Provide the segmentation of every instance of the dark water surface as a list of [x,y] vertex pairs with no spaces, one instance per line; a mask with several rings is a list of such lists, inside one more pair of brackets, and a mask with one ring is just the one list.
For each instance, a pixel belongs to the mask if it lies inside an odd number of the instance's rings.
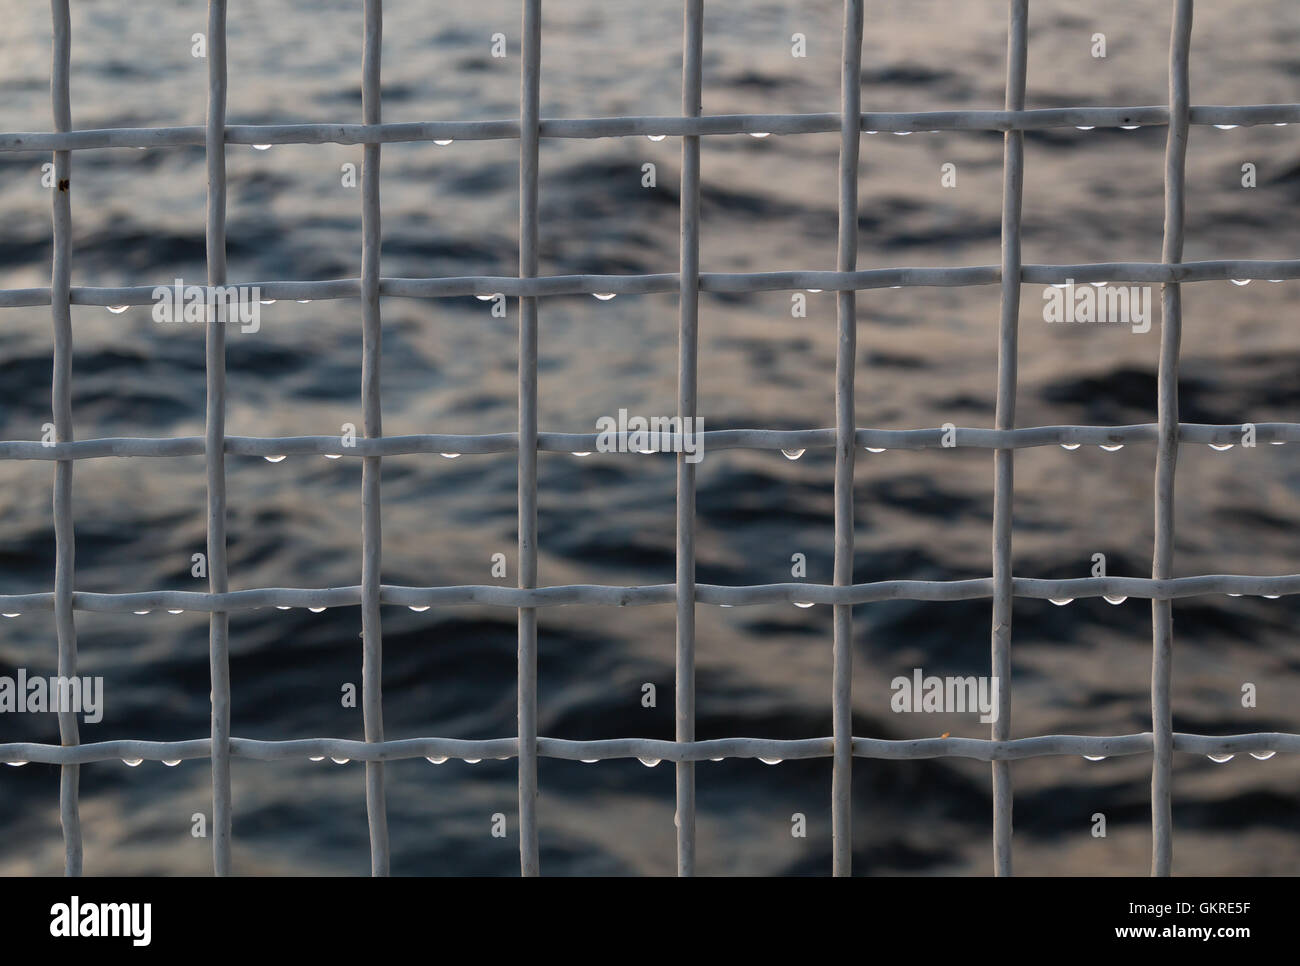
[[[992,426],[996,381],[997,286],[867,292],[859,297],[858,424],[863,427]],[[863,136],[859,266],[997,264],[1003,139],[992,133]],[[680,143],[635,138],[541,144],[541,273],[676,271]],[[837,134],[704,139],[702,270],[723,272],[835,267]],[[1019,601],[1014,609],[1013,735],[1149,730],[1150,608],[1144,603]],[[1040,131],[1026,135],[1025,262],[1159,260],[1164,128],[1133,131]],[[517,273],[517,143],[488,141],[383,147],[383,275],[415,277]],[[73,161],[74,285],[157,284],[204,280],[204,174],[202,149],[77,151]],[[673,608],[551,608],[540,612],[540,732],[557,738],[672,737]],[[698,609],[698,736],[810,737],[830,734],[831,609],[782,606]],[[833,426],[834,296],[809,295],[807,318],[791,318],[789,293],[701,298],[700,407],[707,428]],[[472,299],[383,301],[385,433],[512,432],[516,421],[516,304],[503,320]],[[1041,448],[1016,453],[1015,573],[1083,577],[1100,551],[1113,575],[1150,573],[1154,446]],[[993,458],[987,451],[861,453],[857,473],[855,580],[988,576]],[[341,165],[362,159],[359,146],[229,146],[230,281],[356,277],[360,269],[360,192],[341,184]],[[540,424],[545,431],[591,432],[602,414],[670,415],[676,402],[676,297],[551,297],[540,304]],[[668,456],[539,457],[541,583],[663,583],[673,581],[674,473]],[[384,713],[388,736],[502,737],[515,731],[515,612],[497,608],[384,609]],[[733,585],[788,580],[791,554],[806,554],[809,581],[831,581],[833,459],[823,450],[799,459],[737,450],[707,454],[698,471],[699,580]],[[231,587],[356,585],[360,578],[360,466],[355,460],[228,458]],[[1297,601],[1215,597],[1175,602],[1175,728],[1193,732],[1300,731]],[[75,471],[78,590],[206,589],[189,575],[191,554],[204,548],[203,459],[80,460]],[[516,578],[514,455],[384,460],[384,582],[417,586],[491,582],[490,556],[504,552]],[[334,434],[361,419],[359,303],[346,300],[265,306],[260,333],[229,336],[230,435]],[[1231,423],[1300,419],[1297,282],[1184,286],[1183,420]],[[360,121],[361,3],[266,0],[231,4],[229,122]],[[202,125],[207,65],[189,55],[204,3],[74,3],[73,126]],[[230,619],[234,734],[250,737],[362,736],[360,711],[340,707],[340,687],[360,680],[359,608],[239,613]],[[519,109],[517,2],[385,3],[384,118],[390,121],[515,117]],[[545,118],[680,112],[680,3],[547,2],[541,104]],[[1013,765],[1018,872],[1140,875],[1149,864],[1149,757],[1096,761],[1052,757]],[[1295,447],[1187,447],[1178,464],[1176,573],[1296,573],[1300,480]],[[76,437],[203,435],[202,329],[74,306]],[[991,870],[989,766],[965,761],[854,763],[855,872],[976,875]],[[1005,2],[868,2],[863,109],[1000,108],[1004,98]],[[840,4],[708,0],[705,113],[838,110]],[[542,867],[548,874],[673,872],[673,769],[623,762],[540,762]],[[77,614],[81,672],[105,677],[105,718],[81,739],[204,737],[209,728],[206,616]],[[1300,143],[1295,125],[1190,133],[1186,258],[1288,258],[1300,249]],[[700,872],[819,873],[830,871],[829,760],[775,765],[736,760],[698,765]],[[368,853],[362,766],[234,761],[234,866],[240,873],[365,873]],[[1174,771],[1175,872],[1294,873],[1300,860],[1300,764],[1291,756],[1217,764],[1179,754]],[[1167,97],[1168,2],[1034,2],[1027,106],[1161,104]],[[517,872],[515,763],[416,760],[387,767],[394,873]],[[1159,316],[1150,331],[1044,324],[1040,286],[1024,287],[1018,424],[1154,422]],[[987,673],[990,605],[878,602],[855,609],[855,735],[887,737],[988,734],[974,715],[893,715],[889,680],[916,667],[937,675]],[[173,767],[106,762],[81,769],[87,873],[205,873],[211,843],[190,836],[192,814],[211,810],[207,761]],[[1191,68],[1194,104],[1300,101],[1300,12],[1287,0],[1198,6]],[[54,564],[49,462],[0,461],[0,586],[5,594],[50,591]],[[5,309],[0,327],[0,439],[37,439],[50,414],[51,327],[48,309]],[[0,288],[48,285],[51,229],[39,155],[0,154]],[[49,130],[49,22],[45,4],[2,0],[0,130]],[[0,871],[61,872],[55,767],[0,768]],[[56,638],[49,612],[0,621],[0,674],[55,672]],[[3,715],[0,740],[58,741],[53,715]],[[808,838],[790,837],[791,813],[808,815]],[[807,34],[808,58],[790,57],[791,33]],[[1242,683],[1258,685],[1258,708],[1241,708]],[[510,836],[490,836],[492,813],[508,815]],[[1090,836],[1092,813],[1107,814],[1108,837]],[[957,188],[939,186],[943,163],[957,164]],[[496,31],[508,36],[508,58],[489,56]],[[1089,56],[1095,32],[1107,34],[1107,59]],[[658,188],[641,187],[643,163],[657,164]],[[658,707],[641,707],[643,683],[658,685]],[[1258,188],[1240,186],[1244,163],[1257,165]]]

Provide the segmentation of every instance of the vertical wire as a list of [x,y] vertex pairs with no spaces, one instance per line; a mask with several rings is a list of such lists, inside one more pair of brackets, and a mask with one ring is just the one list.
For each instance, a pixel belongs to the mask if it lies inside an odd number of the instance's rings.
[[[518,377],[519,384],[518,521],[519,588],[535,588],[537,579],[537,388],[538,298],[533,296],[520,298]],[[539,104],[541,37],[541,0],[523,0],[520,149],[520,278],[535,278],[538,268],[538,220]],[[518,609],[518,773],[521,875],[539,875],[539,852],[536,815],[537,785],[537,609],[529,607]]]
[[[855,290],[842,290],[837,293],[837,338],[835,404],[834,552],[833,575],[835,586],[852,585],[854,548],[855,388],[857,330]],[[858,242],[857,222],[859,157],[861,134],[861,55],[864,17],[862,0],[845,0],[841,84],[841,141],[839,158],[838,271],[849,272],[856,270]],[[833,763],[832,790],[833,875],[850,876],[852,859],[852,604],[833,605]]]
[[[1004,175],[1001,232],[1001,294],[995,427],[1000,430],[1014,429],[1018,362],[1018,329],[1021,287],[1021,221],[1024,157],[1023,131],[1017,130],[1004,133]],[[999,682],[997,716],[991,727],[992,740],[1008,740],[1011,733],[1011,643],[1013,592],[1012,542],[1014,479],[1014,449],[1006,448],[995,450],[994,515],[992,544],[994,593],[992,606],[991,673]],[[1011,762],[1002,760],[992,762],[993,831],[995,875],[1012,875],[1013,800]],[[1028,0],[1012,0],[1009,9],[1007,76],[1005,105],[1008,111],[1024,111],[1026,85]]]
[[[225,314],[208,298],[205,353],[206,397],[205,456],[207,487],[207,540],[209,589],[214,595],[228,592],[226,543],[225,414]],[[225,133],[227,80],[226,57],[226,0],[208,0],[208,102],[205,141],[207,187],[205,244],[209,287],[226,284],[225,218],[226,200]],[[210,614],[211,743],[213,798],[213,841],[214,873],[221,877],[231,872],[231,827],[229,613],[215,610]]]
[[[1181,285],[1176,282],[1162,284],[1162,321],[1158,381],[1158,444],[1154,491],[1154,516],[1155,538],[1152,569],[1153,580],[1172,577],[1174,523],[1175,473],[1178,452],[1178,363],[1181,334]],[[1151,872],[1153,876],[1170,876],[1172,863],[1172,779],[1173,733],[1171,697],[1172,669],[1172,600],[1152,600],[1153,630],[1152,681],[1153,760],[1151,789],[1153,838]],[[1176,0],[1171,31],[1169,78],[1170,103],[1165,166],[1165,218],[1162,261],[1167,264],[1181,263],[1184,237],[1185,164],[1189,125],[1189,65],[1193,0]]]
[[[51,285],[51,301],[54,336],[52,407],[55,441],[60,443],[74,440],[71,400],[73,338],[70,315],[71,184],[71,152],[58,150],[53,155],[55,186],[52,202],[53,246]],[[58,676],[64,680],[77,674],[77,643],[72,601],[75,567],[75,537],[72,504],[73,460],[69,458],[56,462],[53,501],[56,554],[54,578]],[[51,84],[53,118],[56,131],[65,132],[71,129],[70,92],[71,25],[68,0],[51,0],[53,38]],[[79,810],[79,764],[60,767],[60,815],[65,843],[65,875],[78,876],[82,874],[83,850]],[[59,704],[58,717],[61,743],[66,746],[79,744],[79,730],[74,711]]]
[[[688,421],[697,415],[700,192],[700,136],[683,136],[681,146],[678,407],[683,437]],[[695,741],[695,464],[687,461],[684,451],[677,454],[676,585],[676,634],[675,736],[678,742]],[[699,117],[702,111],[702,68],[703,0],[687,0],[684,9],[683,71],[682,104],[684,117]],[[695,870],[696,836],[695,770],[693,762],[681,761],[676,764],[677,863],[679,876],[691,876]]]
[[[382,437],[381,376],[382,338],[379,292],[381,247],[380,144],[366,143],[363,150],[362,187],[362,275],[361,280],[363,339],[362,388],[364,431],[368,440]],[[365,741],[382,742],[384,737],[382,706],[382,634],[379,596],[382,564],[381,487],[382,461],[378,456],[363,457],[362,500],[363,556],[362,565],[363,712]],[[374,125],[381,123],[382,0],[365,0],[362,99],[363,124]],[[383,761],[366,762],[366,801],[371,850],[371,875],[388,876],[390,863]]]

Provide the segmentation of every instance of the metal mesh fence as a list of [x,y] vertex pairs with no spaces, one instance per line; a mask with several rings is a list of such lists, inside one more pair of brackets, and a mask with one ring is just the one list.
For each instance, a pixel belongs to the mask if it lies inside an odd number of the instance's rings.
[[[1174,473],[1180,443],[1234,443],[1241,426],[1180,423],[1177,388],[1182,284],[1205,280],[1300,279],[1300,260],[1183,262],[1184,165],[1189,126],[1300,123],[1300,104],[1192,107],[1188,79],[1193,0],[1174,0],[1167,106],[1025,110],[1028,0],[1010,0],[1005,110],[864,114],[860,106],[863,0],[844,3],[841,111],[837,114],[703,116],[702,109],[703,0],[685,0],[681,117],[540,118],[541,0],[523,0],[523,52],[519,120],[383,124],[381,117],[382,0],[364,0],[362,124],[226,125],[226,0],[209,0],[207,126],[72,131],[69,82],[71,33],[68,0],[53,0],[52,133],[0,133],[0,151],[53,151],[53,264],[49,288],[0,290],[0,307],[50,305],[55,334],[52,397],[54,441],[0,441],[0,459],[54,461],[55,579],[53,593],[0,595],[2,611],[54,610],[60,675],[76,675],[75,610],[117,612],[174,607],[210,613],[211,735],[200,740],[79,742],[74,714],[60,712],[60,744],[0,743],[0,762],[61,765],[60,806],[68,875],[83,869],[78,794],[79,764],[116,759],[211,759],[214,872],[231,871],[231,757],[273,760],[328,756],[365,762],[372,873],[389,871],[383,762],[416,757],[517,758],[521,871],[538,874],[537,759],[659,758],[676,764],[678,871],[695,871],[695,761],[733,757],[776,759],[832,758],[833,872],[851,872],[851,772],[854,759],[971,758],[992,763],[995,872],[1011,874],[1012,761],[1032,756],[1152,754],[1152,873],[1167,876],[1172,860],[1171,775],[1173,752],[1206,755],[1300,751],[1300,734],[1262,733],[1221,736],[1173,733],[1171,701],[1172,600],[1206,594],[1300,595],[1300,575],[1172,577]],[[705,433],[709,448],[835,449],[834,582],[714,586],[695,581],[695,466],[677,455],[676,581],[654,586],[537,586],[537,453],[592,451],[597,435],[541,432],[538,425],[538,317],[543,297],[579,293],[679,292],[678,416],[697,415],[699,293],[807,289],[838,292],[834,428],[804,431],[728,430]],[[225,285],[225,144],[362,143],[362,277],[313,282],[286,280],[255,283],[267,299],[360,299],[362,307],[364,436],[350,446],[335,436],[239,437],[225,434],[225,323],[212,290]],[[155,287],[74,287],[70,285],[71,152],[90,148],[204,145],[207,168],[206,430],[203,437],[72,439],[70,305],[149,305]],[[1163,316],[1155,425],[1015,427],[1017,332],[1021,284],[1071,280],[1162,283]],[[994,285],[1002,286],[995,428],[859,429],[855,421],[856,291],[883,287]],[[864,131],[972,130],[1005,132],[1000,266],[857,270],[859,136]],[[887,740],[852,736],[852,607],[884,600],[948,601],[992,599],[992,674],[1004,682],[990,738]],[[681,136],[680,271],[662,275],[538,275],[538,140],[632,136]],[[1011,616],[1015,598],[1135,597],[1153,601],[1152,731],[1114,736],[1049,735],[1011,738]],[[1164,245],[1160,262],[1059,265],[1022,264],[1020,226],[1026,129],[1167,126]],[[835,270],[729,274],[699,272],[700,138],[713,134],[830,132],[840,131],[838,259]],[[493,435],[382,435],[380,400],[381,297],[440,298],[498,293],[519,299],[518,431]],[[394,278],[381,276],[379,170],[382,143],[453,139],[519,141],[519,277]],[[1050,580],[1012,575],[1011,558],[1014,450],[1033,446],[1157,442],[1152,578],[1098,577]],[[833,606],[833,735],[795,740],[695,739],[695,604],[748,605],[782,601]],[[676,608],[676,739],[558,740],[537,734],[537,625],[539,608],[572,604],[632,606],[673,602]],[[857,447],[915,449],[953,446],[994,450],[993,575],[982,580],[853,582],[853,477]],[[381,695],[382,605],[445,606],[457,603],[513,608],[518,612],[518,737],[474,741],[437,737],[385,741]],[[519,586],[396,586],[381,583],[380,482],[385,455],[517,452]],[[73,469],[77,459],[201,455],[206,460],[208,592],[85,593],[74,590]],[[227,589],[225,454],[276,456],[311,453],[362,459],[362,583],[352,587]],[[362,614],[364,739],[249,740],[230,735],[229,614],[259,607],[319,607],[360,605]],[[1298,423],[1259,423],[1259,441],[1300,442]]]

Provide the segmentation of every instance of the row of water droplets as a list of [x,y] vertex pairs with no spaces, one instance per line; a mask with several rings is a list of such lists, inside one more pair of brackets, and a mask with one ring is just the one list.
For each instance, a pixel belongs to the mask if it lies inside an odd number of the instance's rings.
[[[127,304],[107,305],[107,310],[112,314],[123,314],[131,307]],[[260,305],[273,305],[278,303],[278,299],[258,299]],[[309,304],[314,300],[310,299],[298,299],[294,300],[300,304]]]
[[[1212,753],[1205,756],[1215,763],[1226,763],[1235,757],[1235,753]],[[1263,761],[1273,758],[1277,752],[1273,750],[1248,752],[1252,758]],[[662,759],[647,757],[638,757],[638,761],[645,766],[652,768],[660,764]],[[452,756],[425,756],[428,762],[435,765],[443,764],[450,760]],[[758,756],[757,760],[767,765],[777,765],[784,761],[780,758]],[[138,767],[144,760],[140,758],[122,758],[121,762],[129,767]],[[1083,754],[1083,759],[1094,762],[1106,760],[1108,756]],[[350,763],[351,759],[344,757],[329,756],[334,764],[342,765]],[[162,759],[162,764],[169,767],[180,765],[181,759]],[[478,764],[484,759],[464,757],[459,759],[467,764]],[[20,767],[26,765],[27,761],[18,760],[5,763],[12,767]],[[311,762],[322,762],[326,756],[308,756]],[[581,763],[591,764],[601,760],[597,758],[580,759]],[[715,757],[708,759],[712,762],[722,762],[724,757]],[[512,756],[496,756],[495,760],[504,761]]]
[[[805,449],[792,449],[782,448],[781,452],[788,460],[797,461],[806,453]],[[1232,449],[1236,444],[1232,443],[1208,443],[1211,449],[1221,452]],[[1124,443],[1113,443],[1111,444],[1098,444],[1100,449],[1109,452],[1115,452],[1124,448]],[[267,462],[276,463],[284,461],[287,457],[283,455],[272,455],[263,457]],[[1061,448],[1068,451],[1074,451],[1081,447],[1081,443],[1060,443]],[[882,453],[887,451],[885,447],[864,447],[865,451],[874,454]],[[450,459],[458,458],[463,454],[451,452],[442,452],[440,456]],[[572,456],[583,457],[590,456],[592,451],[573,451]],[[340,459],[342,454],[323,454],[324,458],[332,460]],[[638,449],[639,454],[648,454],[659,452],[654,449]],[[1285,440],[1272,440],[1271,444],[1277,446],[1285,445]]]
[[[614,292],[592,292],[593,297],[600,301],[612,301],[618,294]],[[504,297],[504,293],[496,293],[476,294],[475,298],[481,301],[490,301]],[[130,306],[125,304],[107,306],[108,311],[113,314],[123,314]],[[1233,284],[1244,287],[1250,283],[1251,279],[1232,279]],[[278,299],[260,299],[259,303],[263,305],[272,305],[277,303]],[[1099,288],[1109,285],[1109,281],[1099,281],[1089,283]],[[813,294],[821,294],[823,289],[816,288],[807,288],[807,292]],[[1063,289],[1067,288],[1067,283],[1052,283],[1053,288]],[[313,299],[297,299],[298,304],[310,304]],[[895,290],[903,289],[903,285],[890,285],[888,289]],[[1272,283],[1280,283],[1284,279],[1267,279]],[[892,132],[898,134],[904,134],[912,132]]]
[[[788,459],[792,461],[800,459],[805,453],[805,449],[787,449],[783,448],[781,452]],[[1109,443],[1107,444],[1098,444],[1100,449],[1109,452],[1115,452],[1124,448],[1124,443]],[[1235,445],[1234,443],[1209,443],[1208,446],[1213,450],[1221,452],[1232,449]],[[1073,451],[1078,449],[1083,445],[1080,443],[1060,443],[1061,448],[1068,451]],[[865,447],[865,451],[874,454],[886,452],[886,447]],[[1272,440],[1270,444],[1278,446],[1284,445],[1286,441],[1282,440]]]
[[[1108,603],[1117,606],[1127,601],[1127,596],[1102,595],[1102,599]],[[1049,602],[1057,606],[1065,606],[1074,602],[1076,598],[1048,598]],[[432,605],[407,605],[409,610],[420,614],[430,610]],[[814,607],[816,602],[802,601],[792,601],[796,608],[807,609]],[[0,612],[0,616],[11,619],[20,617],[22,612],[18,611]],[[305,608],[312,613],[323,613],[327,606],[309,606]],[[181,608],[166,608],[166,613],[176,616],[185,612]],[[153,613],[151,609],[132,610],[133,615],[144,616]],[[1261,599],[1277,600],[1281,595],[1260,594]],[[286,611],[294,609],[291,605],[274,605],[277,610]],[[1241,593],[1225,592],[1227,596],[1237,598],[1245,596]],[[717,606],[724,608],[734,608],[733,604],[722,603]]]
[[[255,150],[262,151],[269,151],[273,144],[267,143],[265,144],[255,144],[251,145]],[[455,139],[434,139],[433,143],[438,146],[446,146],[453,143]]]
[[[611,292],[593,292],[593,297],[600,301],[612,301],[618,293]],[[126,304],[108,305],[107,310],[112,314],[121,314],[127,311],[130,306]],[[491,301],[495,299],[504,297],[504,293],[496,293],[478,294],[474,297],[481,301]],[[1244,287],[1250,283],[1251,279],[1232,279],[1233,284]],[[274,299],[258,299],[260,305],[273,305],[280,300]],[[1108,280],[1089,283],[1097,287],[1104,287],[1110,284]],[[823,289],[815,288],[807,288],[807,292],[813,294],[823,293]],[[1067,283],[1052,283],[1052,287],[1062,289],[1067,288]],[[310,304],[313,299],[297,299],[298,304]],[[902,289],[902,285],[893,285],[887,287],[892,290]],[[1272,283],[1281,283],[1284,279],[1267,279]]]
[[[1210,753],[1205,756],[1214,763],[1225,763],[1235,758],[1235,753]],[[1262,761],[1271,759],[1277,754],[1273,749],[1263,751],[1249,751],[1251,757]],[[1090,755],[1084,754],[1083,759],[1090,761],[1106,761],[1107,755]]]
[[[769,137],[772,132],[755,131],[746,133],[756,139],[764,139]],[[1225,131],[1236,129],[1241,125],[1233,124],[1213,124],[1214,128]],[[251,144],[254,150],[265,152],[271,149],[272,144],[268,143]],[[453,144],[455,139],[449,138],[432,140],[436,146],[447,146]],[[666,139],[667,134],[650,134],[645,136],[652,142],[660,142]],[[1118,129],[1130,131],[1139,129],[1142,125],[1126,125],[1120,124]],[[1076,129],[1083,131],[1095,130],[1096,125],[1075,125]],[[906,136],[917,132],[907,131],[895,131],[890,133],[900,136]],[[1286,127],[1288,122],[1274,122],[1273,127]],[[867,130],[862,133],[869,135],[875,135],[880,132],[873,130]],[[926,133],[934,134],[941,133],[937,130],[931,130]]]

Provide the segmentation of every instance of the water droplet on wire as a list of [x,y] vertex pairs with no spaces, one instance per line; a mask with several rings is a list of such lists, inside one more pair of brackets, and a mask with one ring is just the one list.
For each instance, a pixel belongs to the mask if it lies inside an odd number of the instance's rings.
[[331,760],[336,764],[342,765],[349,763],[350,759],[345,757],[335,757],[331,756]]
[[272,145],[270,144],[253,144],[252,146],[255,150],[262,151],[266,151],[270,149]]
[[437,765],[443,764],[448,760],[448,756],[432,756],[425,759],[432,764]]
[[308,610],[312,613],[320,613],[325,611],[327,607],[321,606],[323,607],[309,607]]
[[1232,283],[1237,286],[1245,286],[1250,284],[1251,279],[1231,279]]
[[419,613],[424,612],[429,610],[431,605],[409,605],[409,610]]
[[128,759],[123,758],[122,761],[124,764],[130,767],[137,767],[142,763],[143,759],[140,758]]
[[766,138],[770,136],[770,132],[749,132],[750,136],[757,139],[762,139]]
[[444,458],[451,459],[455,459],[459,458],[462,454],[454,452],[443,452],[439,454]]
[[655,767],[660,763],[661,759],[640,757],[637,759],[647,767]]
[[287,457],[284,455],[275,455],[271,456],[265,456],[264,459],[271,463],[278,463],[284,461]]
[[763,763],[769,765],[776,765],[781,763],[784,759],[776,758],[768,758],[759,756],[759,760]]
[[1127,596],[1115,596],[1103,595],[1103,599],[1108,603],[1117,606],[1123,603],[1127,600]]
[[129,305],[111,305],[107,307],[109,312],[113,314],[121,314],[127,311]]
[[446,139],[435,139],[433,144],[440,146],[447,146],[453,143],[454,139],[448,138]]
[[179,765],[181,760],[179,759],[163,759],[162,764],[168,767],[175,767]]
[[1256,752],[1256,751],[1250,752],[1251,757],[1260,760],[1266,760],[1270,759],[1276,755],[1276,751],[1270,750]]
[[660,134],[656,135],[652,134],[653,135],[647,135],[648,140],[655,142],[661,142],[666,138],[666,134]]
[[1230,754],[1208,754],[1207,757],[1212,761],[1216,763],[1225,763],[1231,760],[1235,757],[1234,754],[1228,753]]
[[342,458],[342,454],[323,454],[325,459],[336,460]]
[[615,298],[617,293],[607,292],[597,292],[592,295],[598,300],[605,301],[609,301]]
[[798,460],[804,453],[806,451],[802,449],[782,449],[781,452],[786,458],[792,461]]
[[1104,760],[1108,757],[1104,755],[1089,755],[1085,754],[1081,757],[1089,761],[1100,761]]
[[1057,606],[1065,606],[1073,602],[1074,598],[1049,598],[1049,602]]
[[1101,449],[1108,452],[1115,452],[1121,450],[1124,444],[1100,444]]
[[794,601],[794,606],[804,609],[812,608],[814,606],[814,602],[810,602]]
[[1076,450],[1080,448],[1081,444],[1077,443],[1060,443],[1061,448],[1068,451],[1072,451]]
[[1222,444],[1210,443],[1208,447],[1215,451],[1221,452],[1229,450],[1233,448],[1235,444],[1230,443]]
[[1216,124],[1212,125],[1217,129],[1222,130],[1230,130],[1234,129],[1239,126],[1235,124]]

